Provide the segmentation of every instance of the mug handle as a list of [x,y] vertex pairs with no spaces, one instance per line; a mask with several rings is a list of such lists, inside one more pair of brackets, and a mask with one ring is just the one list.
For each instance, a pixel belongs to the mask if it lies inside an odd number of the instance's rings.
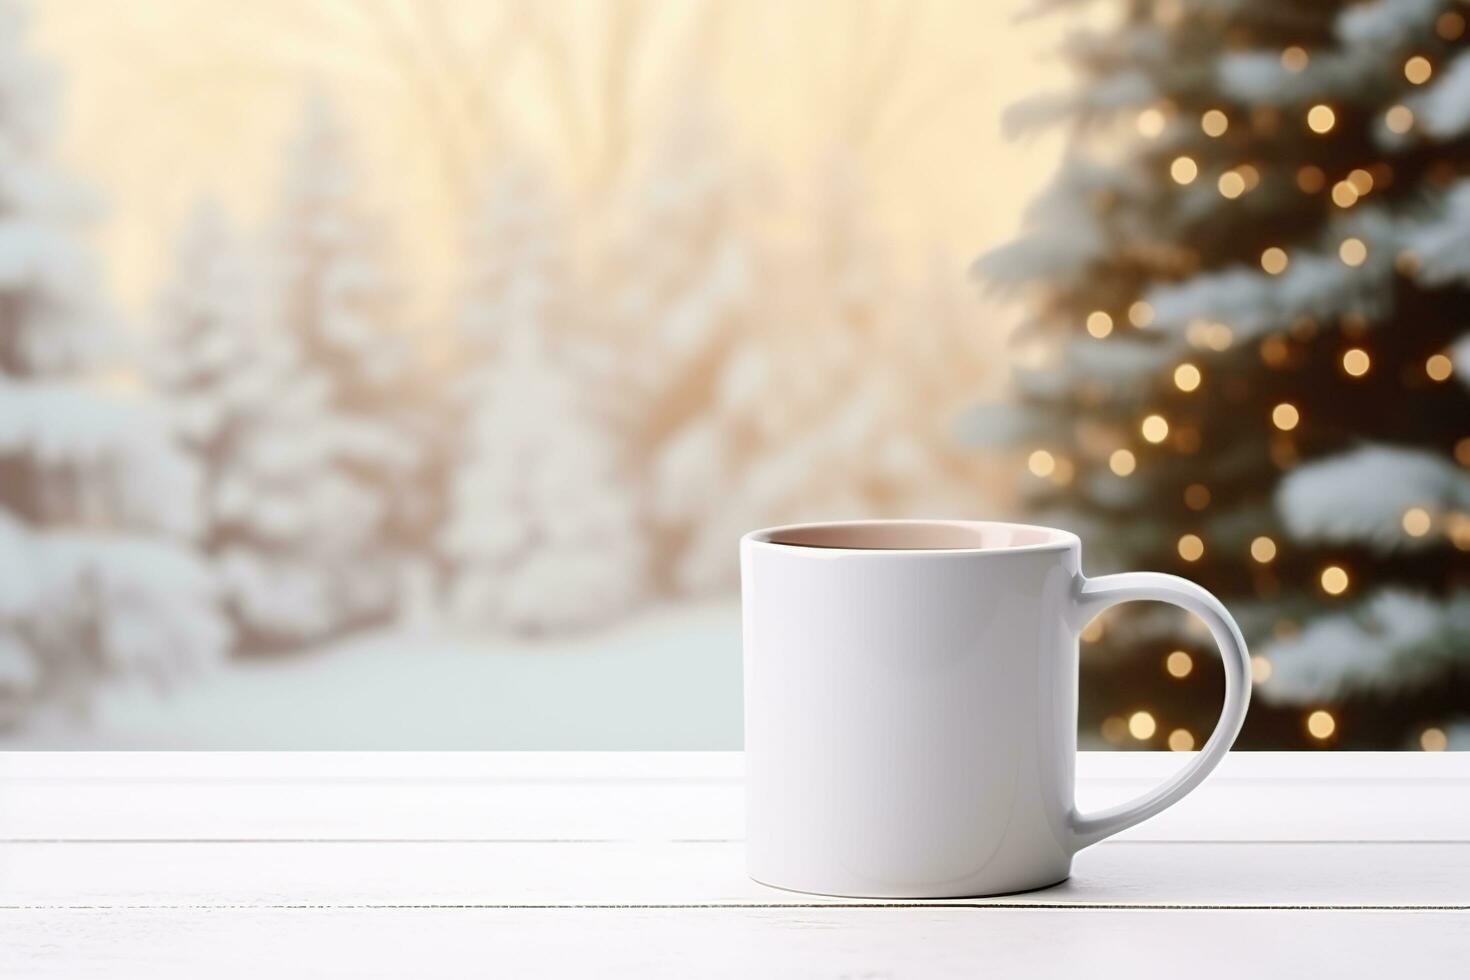
[[1226,678],[1224,705],[1214,731],[1197,755],[1180,772],[1154,790],[1128,802],[1089,814],[1072,813],[1070,817],[1074,850],[1081,849],[1132,826],[1171,806],[1202,782],[1226,754],[1242,727],[1248,704],[1251,684],[1249,652],[1239,627],[1220,601],[1195,583],[1173,575],[1144,572],[1134,572],[1084,579],[1074,598],[1077,631],[1100,612],[1119,603],[1138,600],[1164,601],[1180,607],[1203,619],[1220,650]]

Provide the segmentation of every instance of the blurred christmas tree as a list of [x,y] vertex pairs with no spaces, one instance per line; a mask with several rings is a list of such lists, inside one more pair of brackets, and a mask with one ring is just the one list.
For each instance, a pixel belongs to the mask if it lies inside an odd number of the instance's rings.
[[567,219],[535,166],[508,166],[495,182],[467,237],[467,280],[457,322],[464,373],[454,386],[456,459],[440,546],[452,573],[451,610],[461,622],[535,632],[597,625],[627,610],[646,590],[645,556],[635,498],[620,438],[596,404],[598,358],[586,358],[588,338],[578,327],[584,301],[575,273]]
[[[1080,531],[1090,572],[1129,567],[1170,570],[1203,583],[1235,610],[1253,645],[1259,697],[1240,741],[1246,747],[1438,748],[1470,742],[1470,437],[1470,54],[1464,5],[1410,0],[1357,4],[1136,0],[1111,29],[1075,33],[1064,52],[1082,79],[1072,93],[1019,105],[1009,121],[1019,130],[1061,121],[1073,126],[1074,149],[1017,240],[978,261],[981,278],[1031,298],[1036,315],[1017,335],[1027,365],[1015,374],[1015,404],[978,410],[974,434],[1029,453],[1025,498],[1033,518]],[[1188,748],[1203,741],[1217,712],[1221,681],[1196,664],[1209,642],[1170,616],[1130,609],[1084,633],[1083,732],[1132,746]]]
[[81,708],[98,678],[122,673],[161,682],[220,656],[229,639],[209,569],[189,548],[198,529],[197,472],[169,438],[163,421],[134,396],[130,366],[120,359],[122,332],[102,293],[93,257],[78,238],[92,211],[89,195],[56,167],[51,155],[58,114],[53,73],[25,48],[26,16],[11,3],[0,3],[0,205],[0,726],[16,723],[45,701],[62,701]]

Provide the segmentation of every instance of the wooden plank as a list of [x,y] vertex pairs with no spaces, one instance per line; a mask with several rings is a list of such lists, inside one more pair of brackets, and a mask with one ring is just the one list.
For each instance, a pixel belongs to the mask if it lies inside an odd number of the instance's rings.
[[1261,976],[1458,976],[1470,943],[1470,915],[1453,912],[1054,910],[877,907],[862,909],[591,909],[569,910],[445,909],[345,909],[0,911],[0,976],[23,978],[192,980],[273,977],[353,978],[588,977],[836,978],[1063,977],[1209,980]]
[[[740,756],[727,753],[0,753],[0,839],[485,839],[738,840],[744,836]],[[1470,811],[1470,754],[1241,754],[1228,758],[1219,773],[1177,807],[1123,835],[1127,840],[1461,840],[1469,838],[1462,815]],[[1087,810],[1143,793],[1185,760],[1170,753],[1083,753],[1079,758],[1078,805]]]
[[[0,906],[123,906],[174,907],[454,905],[569,907],[576,906],[723,906],[869,904],[797,894],[757,884],[745,877],[743,847],[737,843],[335,843],[11,844],[0,846]],[[1420,907],[1470,909],[1470,844],[1128,843],[1104,843],[1079,855],[1070,882],[1024,895],[946,902],[1031,907],[1086,906],[1284,908],[1315,906],[1375,908]]]

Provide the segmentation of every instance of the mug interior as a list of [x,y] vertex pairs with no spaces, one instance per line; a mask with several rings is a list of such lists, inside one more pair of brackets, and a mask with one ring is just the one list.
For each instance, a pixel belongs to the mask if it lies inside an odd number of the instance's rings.
[[758,542],[795,547],[887,551],[994,551],[1069,545],[1076,538],[1068,532],[1039,526],[985,521],[896,520],[892,521],[860,521],[794,525],[753,532],[750,539]]

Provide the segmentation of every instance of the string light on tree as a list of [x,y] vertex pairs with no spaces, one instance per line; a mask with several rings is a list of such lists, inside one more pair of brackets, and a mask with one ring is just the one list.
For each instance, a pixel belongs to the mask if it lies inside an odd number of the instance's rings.
[[1139,710],[1130,715],[1127,723],[1129,734],[1138,741],[1146,741],[1154,736],[1157,729],[1157,724],[1152,714],[1146,710]]
[[1202,511],[1208,507],[1211,501],[1211,494],[1207,486],[1201,483],[1193,483],[1185,488],[1183,496],[1186,507],[1193,511]]
[[1401,522],[1405,533],[1413,537],[1422,537],[1428,533],[1432,526],[1432,519],[1430,513],[1424,507],[1411,507],[1404,512]]
[[1427,727],[1421,733],[1419,739],[1421,750],[1429,752],[1438,752],[1446,750],[1448,746],[1448,739],[1445,732],[1437,727]]
[[1466,25],[1465,18],[1456,11],[1447,11],[1440,15],[1436,22],[1436,32],[1441,39],[1448,41],[1453,41],[1458,39],[1464,34]]
[[1090,312],[1086,320],[1086,328],[1088,333],[1095,338],[1100,339],[1107,337],[1113,331],[1113,320],[1109,314],[1100,310]]
[[1145,301],[1139,300],[1130,305],[1127,312],[1128,321],[1134,326],[1140,328],[1148,327],[1154,320],[1154,311],[1151,305]]
[[1177,550],[1180,557],[1186,561],[1192,562],[1197,561],[1203,556],[1205,549],[1203,540],[1197,534],[1185,534],[1178,539]]
[[1217,182],[1217,189],[1222,196],[1228,199],[1234,199],[1239,197],[1246,191],[1246,180],[1237,170],[1230,170],[1222,173]]
[[1319,709],[1310,713],[1306,719],[1306,728],[1309,734],[1315,739],[1322,741],[1329,739],[1336,730],[1336,719],[1326,710]]
[[1331,193],[1331,199],[1336,206],[1346,209],[1355,205],[1361,195],[1353,183],[1345,179],[1334,184]]
[[1150,107],[1141,111],[1136,120],[1136,127],[1140,135],[1148,139],[1154,139],[1161,135],[1165,129],[1166,119],[1164,112],[1158,108]]
[[1321,572],[1319,578],[1320,585],[1323,591],[1332,596],[1338,596],[1347,591],[1350,583],[1347,571],[1339,565],[1328,565]]
[[1273,539],[1268,536],[1262,535],[1254,538],[1251,543],[1249,549],[1251,556],[1257,563],[1266,564],[1274,560],[1277,554],[1277,547]]
[[1165,659],[1165,669],[1170,676],[1181,680],[1189,675],[1193,669],[1193,661],[1190,654],[1182,650],[1174,650]]
[[1366,245],[1360,238],[1350,237],[1340,243],[1338,251],[1340,260],[1351,268],[1360,266],[1367,260],[1368,250]]
[[1167,438],[1169,431],[1169,426],[1167,421],[1162,415],[1152,414],[1143,419],[1140,425],[1140,430],[1144,439],[1150,443],[1155,444],[1161,443]]
[[1432,66],[1428,59],[1421,55],[1416,55],[1411,57],[1405,62],[1403,70],[1405,78],[1413,85],[1422,85],[1429,80],[1433,72]]
[[1201,115],[1201,129],[1208,137],[1217,138],[1221,136],[1227,131],[1229,124],[1228,116],[1220,109],[1209,109]]
[[1367,352],[1361,348],[1351,348],[1344,352],[1341,359],[1343,370],[1350,376],[1356,378],[1361,377],[1367,374],[1371,365],[1371,359]]
[[1198,174],[1198,166],[1192,158],[1186,155],[1181,155],[1173,160],[1170,166],[1170,176],[1177,183],[1181,185],[1187,185],[1193,182]]
[[1406,134],[1414,127],[1414,113],[1406,106],[1400,104],[1392,107],[1385,113],[1384,122],[1386,127],[1390,132],[1400,135]]
[[1322,190],[1326,183],[1326,175],[1322,169],[1314,165],[1304,165],[1297,170],[1296,177],[1296,184],[1303,193],[1314,194]]
[[1374,188],[1374,180],[1372,174],[1367,170],[1360,168],[1356,168],[1349,173],[1346,179],[1347,183],[1361,196],[1366,195]]
[[1334,111],[1325,104],[1316,104],[1309,109],[1306,118],[1308,128],[1313,132],[1320,135],[1330,132],[1334,127],[1336,120]]
[[1136,459],[1133,453],[1127,449],[1117,449],[1109,456],[1109,466],[1112,472],[1121,477],[1127,477],[1135,471],[1136,465]]
[[1261,255],[1260,262],[1262,269],[1270,275],[1278,275],[1285,271],[1290,261],[1285,250],[1277,246],[1271,246],[1264,250]]
[[1180,391],[1188,393],[1197,390],[1201,383],[1202,376],[1198,367],[1191,363],[1185,362],[1177,366],[1173,374],[1173,380],[1175,385]]
[[1250,659],[1250,671],[1253,684],[1263,684],[1269,680],[1273,672],[1272,664],[1267,657],[1260,655],[1252,655]]
[[1032,452],[1028,458],[1028,467],[1031,473],[1040,478],[1045,478],[1051,475],[1055,468],[1055,457],[1048,451],[1041,448]]
[[1282,402],[1274,407],[1271,414],[1272,424],[1281,431],[1290,431],[1296,428],[1300,421],[1300,413],[1294,405],[1288,402]]
[[1177,752],[1187,752],[1193,750],[1195,743],[1194,737],[1187,729],[1174,729],[1168,736],[1167,744],[1170,750]]
[[1425,371],[1430,380],[1437,382],[1447,381],[1453,373],[1453,363],[1449,357],[1441,353],[1436,353],[1428,358],[1425,363]]
[[1305,69],[1309,62],[1309,55],[1303,47],[1296,45],[1291,45],[1283,50],[1280,57],[1281,66],[1289,72],[1298,73]]

